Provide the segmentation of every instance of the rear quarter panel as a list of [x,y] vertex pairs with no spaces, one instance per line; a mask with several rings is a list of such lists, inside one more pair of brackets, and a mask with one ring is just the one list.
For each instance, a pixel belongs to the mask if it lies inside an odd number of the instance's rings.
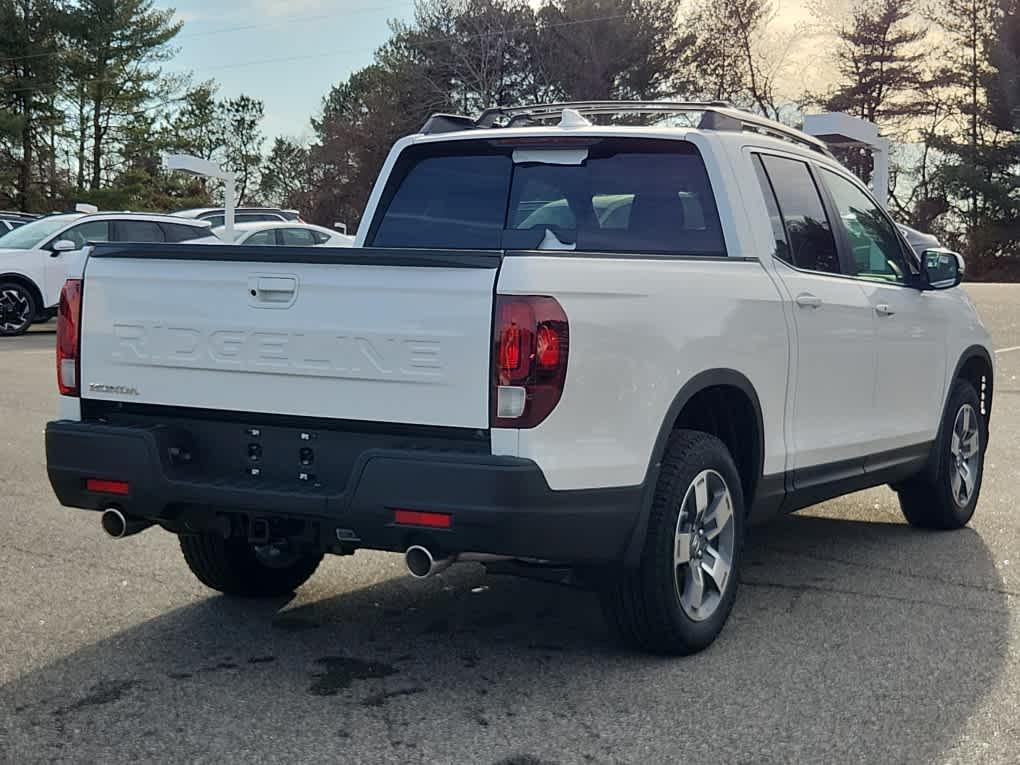
[[753,384],[761,403],[765,434],[764,474],[781,472],[785,466],[783,428],[789,361],[789,344],[783,307],[775,286],[759,261],[739,259],[602,257],[572,253],[564,256],[510,255],[504,259],[498,281],[498,293],[549,295],[559,300],[570,322],[570,348],[564,393],[556,409],[537,428],[493,435],[493,450],[532,459],[542,468],[551,488],[559,490],[635,485],[643,482],[656,439],[676,394],[694,376],[709,369],[731,369],[742,373]]

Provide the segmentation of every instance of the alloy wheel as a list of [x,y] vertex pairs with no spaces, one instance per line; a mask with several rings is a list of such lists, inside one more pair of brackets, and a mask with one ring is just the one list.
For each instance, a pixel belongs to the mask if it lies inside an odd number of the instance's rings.
[[971,499],[978,480],[980,468],[980,431],[978,425],[978,415],[971,404],[965,404],[959,410],[954,423],[950,445],[950,482],[954,500],[959,507],[965,507]]
[[673,562],[676,594],[685,613],[694,621],[702,621],[711,617],[722,601],[731,572],[735,549],[735,527],[732,496],[724,478],[715,470],[705,470],[698,474],[688,488],[682,500],[675,533]]
[[0,331],[11,333],[24,329],[31,319],[31,302],[27,295],[21,290],[9,287],[0,292]]

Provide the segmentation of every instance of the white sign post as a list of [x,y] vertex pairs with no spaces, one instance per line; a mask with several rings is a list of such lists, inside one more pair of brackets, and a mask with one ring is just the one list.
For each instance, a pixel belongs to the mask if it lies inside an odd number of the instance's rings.
[[174,154],[165,156],[164,164],[167,170],[185,172],[193,175],[212,178],[224,181],[224,207],[225,213],[224,220],[225,236],[228,242],[234,242],[234,235],[236,200],[236,173],[224,171],[214,162],[190,155],[182,154]]
[[847,147],[868,148],[872,153],[874,161],[871,187],[877,200],[883,207],[888,207],[888,192],[890,172],[889,157],[890,143],[888,139],[879,136],[878,126],[869,121],[842,113],[824,113],[805,116],[803,131],[821,140],[834,147]]

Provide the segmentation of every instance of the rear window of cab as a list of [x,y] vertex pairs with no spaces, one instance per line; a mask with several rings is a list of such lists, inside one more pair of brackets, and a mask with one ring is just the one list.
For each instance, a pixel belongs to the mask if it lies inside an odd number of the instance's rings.
[[391,173],[366,240],[366,245],[387,248],[566,250],[599,253],[722,256],[726,254],[717,208],[702,157],[689,142],[636,139],[594,139],[590,145],[550,146],[504,145],[486,141],[461,141],[408,147],[400,156]]

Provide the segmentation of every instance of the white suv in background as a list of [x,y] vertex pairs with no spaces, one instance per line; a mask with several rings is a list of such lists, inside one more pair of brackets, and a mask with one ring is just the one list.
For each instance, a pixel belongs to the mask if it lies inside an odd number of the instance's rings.
[[80,249],[90,242],[155,242],[222,243],[213,233],[207,221],[190,220],[161,215],[121,213],[100,213],[96,214],[67,213],[46,216],[20,226],[0,237],[0,337],[23,334],[35,321],[47,321],[55,315],[60,292],[66,278],[67,254]]

